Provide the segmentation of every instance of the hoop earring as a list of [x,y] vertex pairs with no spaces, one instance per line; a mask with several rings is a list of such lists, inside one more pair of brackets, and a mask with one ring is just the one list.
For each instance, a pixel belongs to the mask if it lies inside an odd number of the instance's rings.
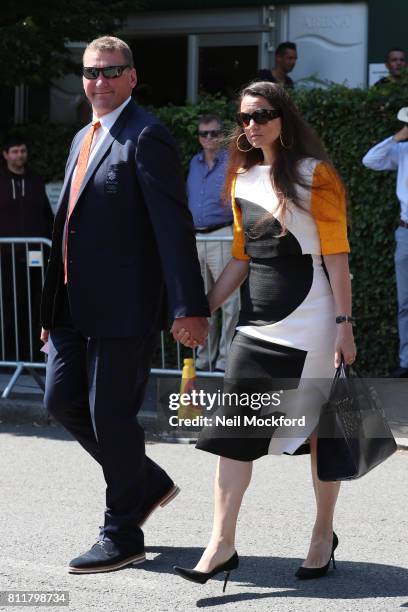
[[[251,144],[250,147],[251,148],[247,149],[240,148],[239,143],[240,139],[244,136],[246,139],[246,137],[245,133],[241,133],[239,137],[237,138],[236,143],[237,149],[242,152],[248,152],[254,148]],[[250,144],[248,141],[247,139],[248,144]]]
[[279,137],[281,145],[283,148],[288,149],[292,148],[293,144],[293,137],[290,145],[285,145],[282,139],[282,133],[280,133]]

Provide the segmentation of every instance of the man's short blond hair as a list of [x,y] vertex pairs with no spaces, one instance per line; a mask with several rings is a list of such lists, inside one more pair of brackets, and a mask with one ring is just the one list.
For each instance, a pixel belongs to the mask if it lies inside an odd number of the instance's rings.
[[95,51],[103,51],[110,52],[121,51],[124,59],[125,63],[129,65],[133,68],[134,66],[133,54],[128,44],[122,40],[116,37],[110,36],[104,36],[93,40],[87,46],[85,50],[84,55],[88,50]]

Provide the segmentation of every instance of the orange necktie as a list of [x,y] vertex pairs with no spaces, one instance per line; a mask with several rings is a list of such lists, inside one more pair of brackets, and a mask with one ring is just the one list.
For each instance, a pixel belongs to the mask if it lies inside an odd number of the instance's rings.
[[96,131],[101,127],[101,123],[98,121],[93,123],[86,134],[82,143],[77,162],[75,176],[72,184],[67,217],[65,238],[64,259],[64,282],[67,283],[67,253],[68,231],[69,220],[72,212],[76,204],[77,198],[87,169],[91,148],[93,138]]

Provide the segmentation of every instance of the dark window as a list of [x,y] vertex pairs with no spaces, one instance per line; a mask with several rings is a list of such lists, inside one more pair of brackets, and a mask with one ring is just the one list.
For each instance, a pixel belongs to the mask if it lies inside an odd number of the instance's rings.
[[30,86],[28,90],[28,122],[41,122],[49,119],[49,100],[50,96],[49,87],[47,86],[38,87]]
[[0,129],[6,129],[14,123],[14,107],[15,87],[0,87]]
[[223,47],[201,47],[199,57],[199,91],[213,94],[220,93],[234,99],[238,91],[247,83],[255,77],[257,72],[258,50],[258,46],[227,46]]
[[187,36],[177,37],[139,39],[130,43],[134,56],[135,65],[138,77],[138,83],[134,95],[140,105],[162,106],[171,103],[177,105],[185,104],[186,98],[187,58]]

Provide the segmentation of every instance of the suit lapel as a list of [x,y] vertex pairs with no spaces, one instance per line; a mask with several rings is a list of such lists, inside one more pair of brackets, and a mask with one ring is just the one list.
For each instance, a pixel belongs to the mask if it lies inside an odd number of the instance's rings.
[[78,193],[77,202],[80,198],[82,193],[90,179],[94,173],[99,164],[113,143],[114,139],[113,131],[117,123],[116,122],[109,133],[104,136],[102,144],[101,144],[88,167]]
[[59,199],[56,217],[60,217],[61,213],[65,219],[67,205],[69,197],[70,190],[72,177],[77,161],[80,149],[81,144],[83,139],[83,135],[80,136],[81,132],[85,134],[89,127],[87,126],[77,134],[77,142],[75,146],[74,146],[68,159],[64,180]]
[[[110,148],[116,137],[122,128],[130,111],[130,108],[132,104],[132,99],[127,106],[123,110],[107,135],[105,135],[102,143],[98,149],[87,169],[85,176],[78,193],[77,202],[78,202],[87,184],[102,160]],[[75,208],[73,210],[74,214],[77,204],[75,204]]]

